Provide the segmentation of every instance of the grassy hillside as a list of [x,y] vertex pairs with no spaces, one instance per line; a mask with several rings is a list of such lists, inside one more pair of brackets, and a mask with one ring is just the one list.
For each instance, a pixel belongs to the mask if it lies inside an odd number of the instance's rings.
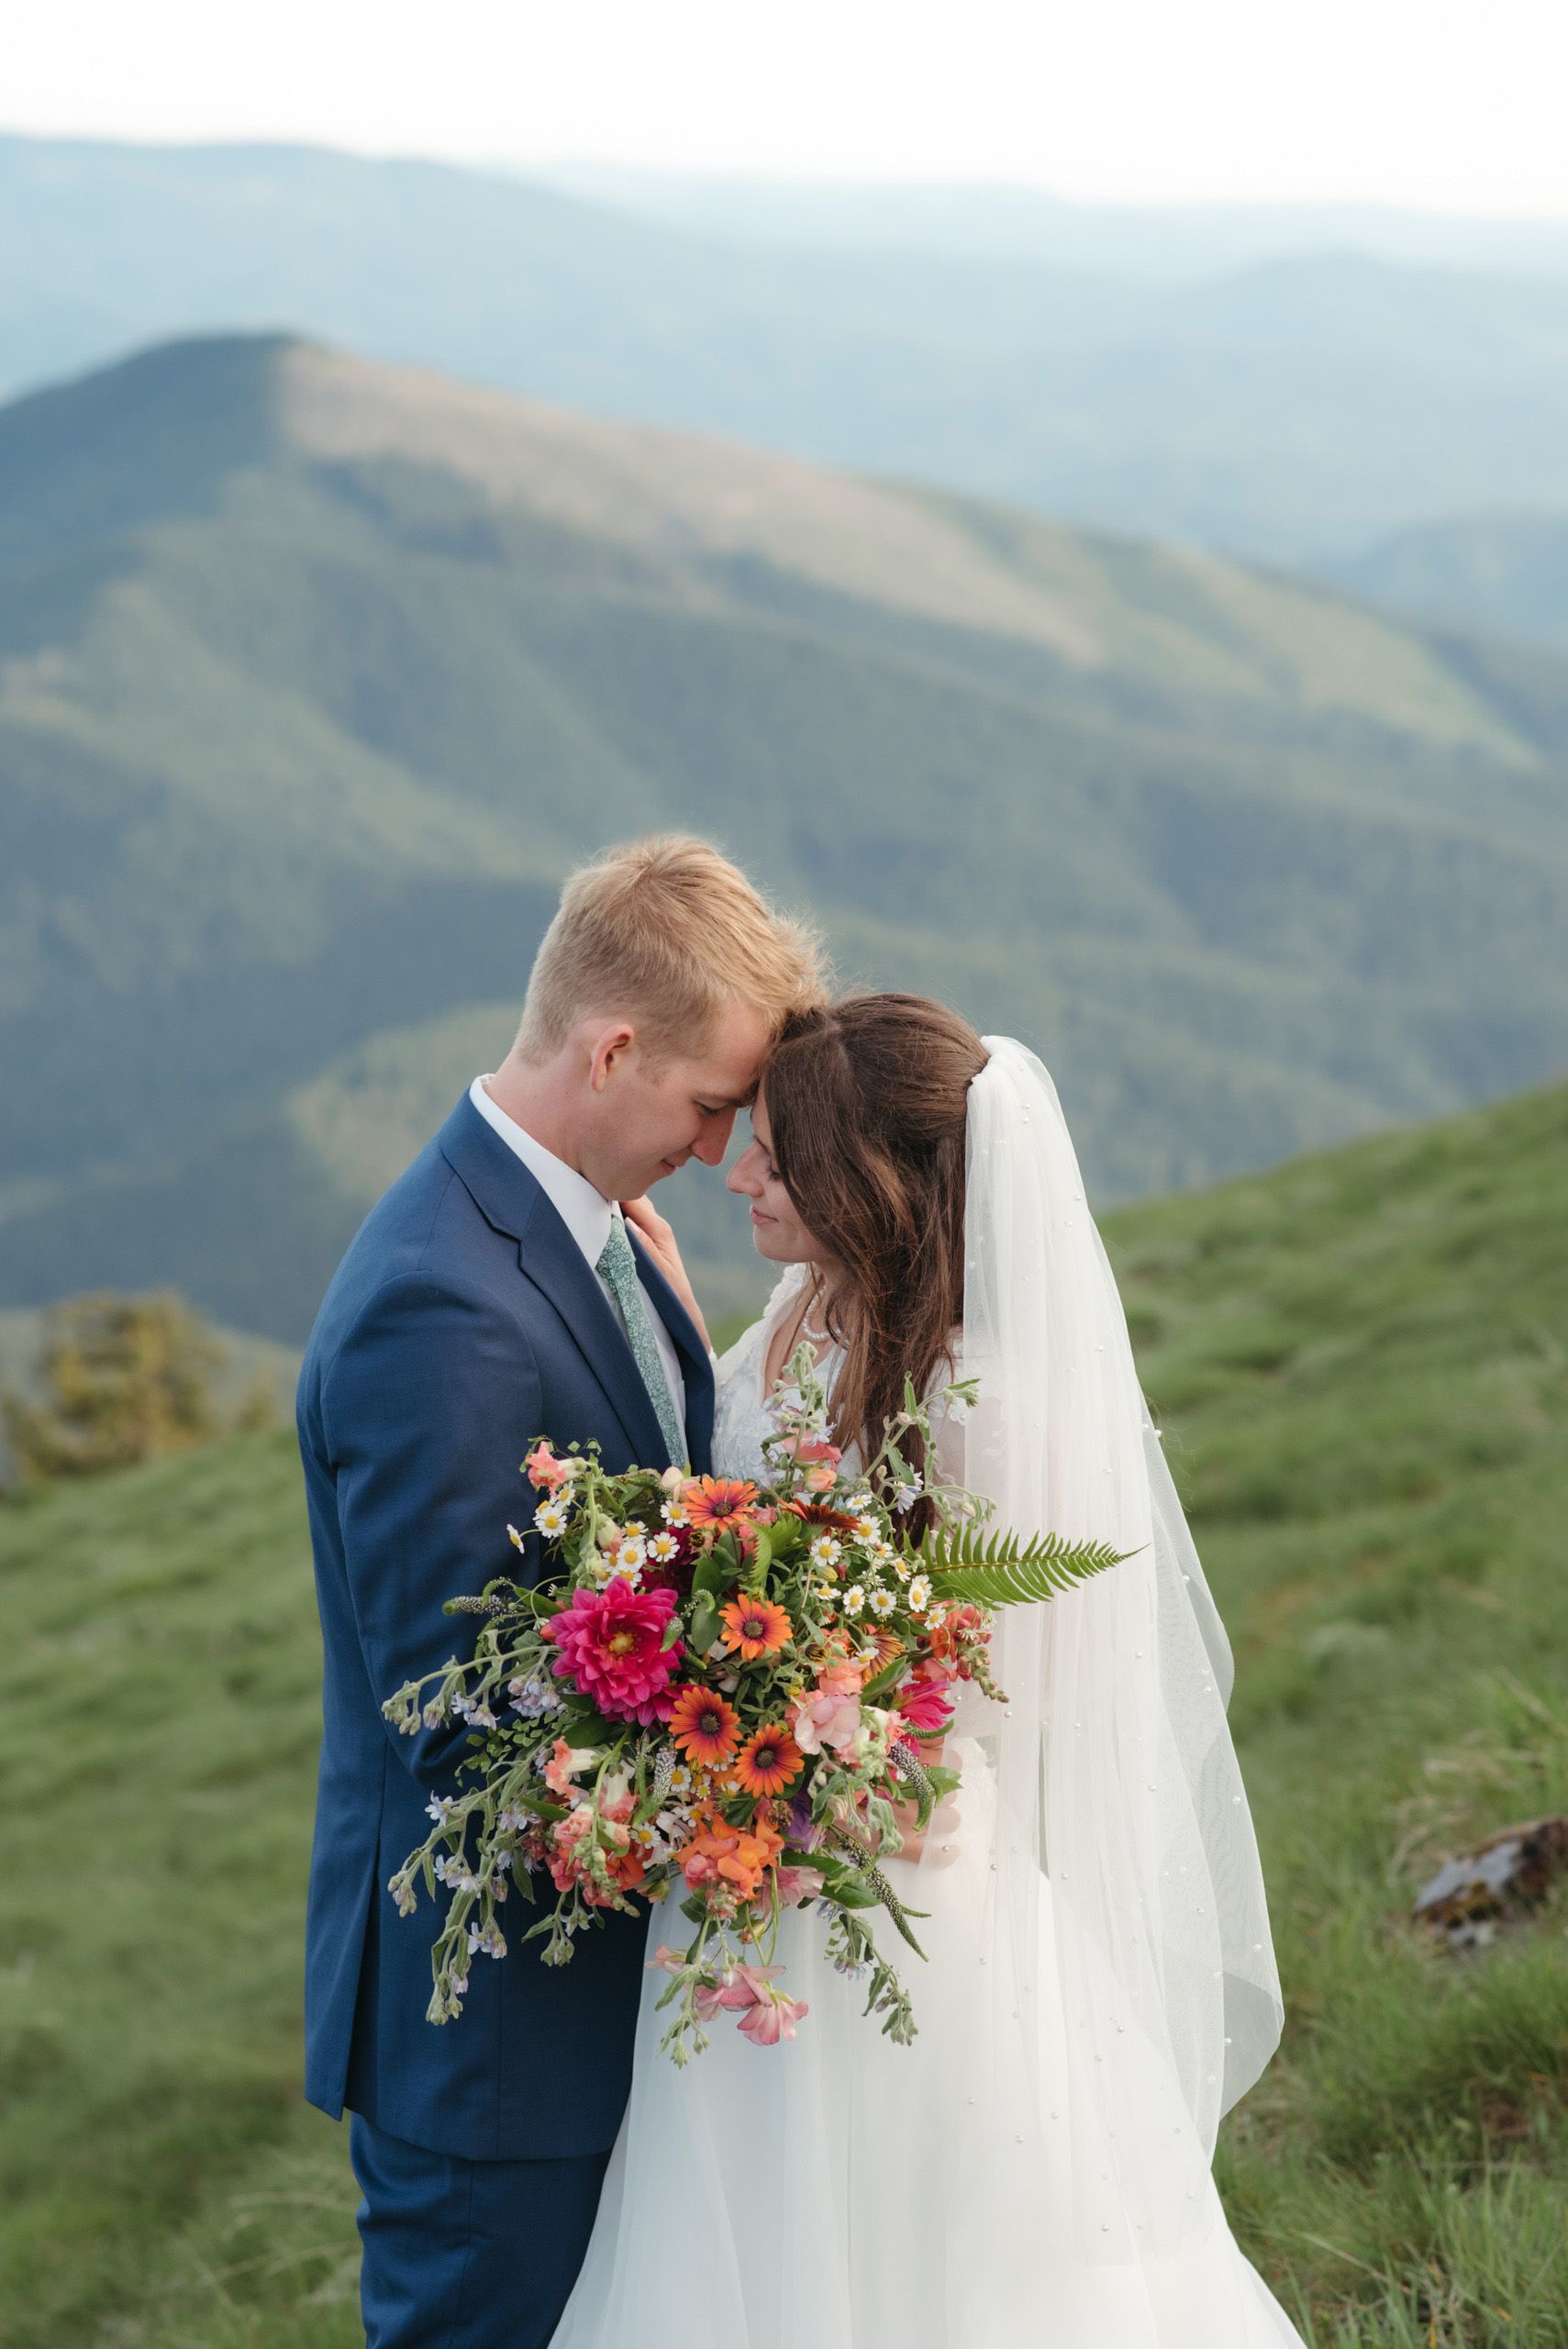
[[[1238,1655],[1234,1721],[1258,1823],[1290,2014],[1284,2051],[1225,2132],[1221,2178],[1238,2232],[1320,2349],[1560,2349],[1568,2323],[1561,2212],[1568,2175],[1568,1900],[1468,1965],[1421,1947],[1405,1924],[1410,1897],[1437,1854],[1509,1820],[1568,1806],[1568,1609],[1561,1562],[1561,1502],[1568,1444],[1568,1090],[1557,1089],[1107,1219],[1143,1371]],[[346,2349],[355,2340],[353,2199],[340,2133],[297,2104],[300,1911],[317,1737],[317,1648],[304,1520],[289,1439],[263,1436],[0,1513],[0,1586],[14,1665],[0,1742],[7,1788],[9,1893],[0,1928],[0,2292],[10,2349],[73,2342],[226,2349]]]
[[[296,1343],[355,1219],[475,1071],[504,1050],[533,946],[567,865],[603,841],[657,825],[692,825],[727,841],[778,895],[819,911],[846,975],[929,989],[1043,1047],[1103,1197],[1184,1186],[1556,1074],[1568,1025],[1568,714],[1551,674],[1422,636],[1302,584],[728,446],[603,423],[273,338],[176,346],[0,411],[0,1030],[10,1114],[0,1125],[0,1303],[30,1304],[83,1286],[178,1284],[217,1319]],[[734,1250],[699,1185],[673,1196],[715,1278]]]
[[[513,175],[280,146],[194,147],[0,138],[0,390],[17,391],[172,334],[279,325],[607,415],[736,435],[831,463],[897,472],[1067,516],[1084,524],[1177,538],[1274,562],[1322,559],[1457,509],[1568,500],[1568,299],[1562,234],[1521,223],[1398,222],[1296,208],[1261,220],[1218,207],[1181,215],[1052,207],[1017,191],[827,194],[816,206],[796,189],[773,238],[746,186],[699,189],[686,218],[662,217],[655,192],[626,186],[627,210]],[[974,249],[956,215],[990,213]]]

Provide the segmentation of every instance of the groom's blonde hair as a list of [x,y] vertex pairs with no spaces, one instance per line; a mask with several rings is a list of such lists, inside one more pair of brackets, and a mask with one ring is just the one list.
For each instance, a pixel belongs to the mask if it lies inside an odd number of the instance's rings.
[[705,841],[684,836],[655,836],[610,848],[572,874],[534,962],[515,1049],[523,1060],[538,1063],[558,1051],[584,1013],[622,1014],[634,1022],[642,1046],[653,1054],[701,1050],[719,1008],[737,1000],[757,1008],[776,1034],[793,1015],[824,1001],[826,990],[820,944],[808,925],[773,910],[739,869]]

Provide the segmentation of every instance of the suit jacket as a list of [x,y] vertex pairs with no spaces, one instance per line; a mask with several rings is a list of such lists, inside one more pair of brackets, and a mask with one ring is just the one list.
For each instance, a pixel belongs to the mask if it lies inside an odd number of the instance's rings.
[[[647,1920],[613,1914],[577,1939],[573,1962],[553,1969],[517,1943],[538,1910],[515,1893],[501,1915],[514,1946],[506,1960],[474,1959],[462,2017],[439,2027],[425,2021],[437,1910],[425,1899],[410,1919],[397,1917],[386,1882],[428,1831],[429,1795],[453,1790],[467,1736],[462,1724],[400,1737],[382,1717],[381,1703],[404,1682],[437,1668],[474,1632],[442,1603],[505,1574],[529,1580],[541,1567],[533,1533],[520,1563],[506,1529],[531,1519],[530,1490],[517,1470],[530,1438],[598,1442],[607,1469],[667,1465],[668,1450],[622,1329],[597,1280],[539,1185],[463,1097],[435,1140],[376,1206],[352,1241],[319,1311],[301,1370],[297,1410],[324,1643],[324,1724],[308,1907],[306,1991],[306,2098],[337,2118],[345,2104],[395,2137],[437,2152],[495,2160],[603,2152],[614,2142],[628,2094]],[[685,1379],[688,1441],[695,1470],[706,1470],[713,1407],[711,1364],[689,1319],[632,1233],[643,1281],[674,1342]]]

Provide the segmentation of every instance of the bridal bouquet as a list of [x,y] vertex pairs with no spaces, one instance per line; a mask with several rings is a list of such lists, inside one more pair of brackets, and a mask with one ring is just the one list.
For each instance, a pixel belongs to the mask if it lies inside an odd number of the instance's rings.
[[[913,1800],[921,1830],[960,1774],[921,1756],[942,1734],[961,1680],[997,1698],[987,1664],[993,1609],[1001,1603],[1042,1599],[1118,1561],[1106,1546],[983,1534],[986,1503],[909,1468],[899,1441],[917,1430],[934,1462],[929,1419],[911,1386],[874,1461],[851,1475],[828,1435],[827,1402],[806,1348],[791,1364],[763,1484],[636,1468],[610,1476],[592,1446],[560,1454],[539,1440],[522,1464],[537,1498],[532,1521],[557,1569],[533,1587],[502,1579],[447,1609],[484,1614],[473,1655],[400,1689],[383,1709],[401,1731],[467,1721],[466,1789],[431,1799],[432,1831],[389,1885],[403,1915],[441,1886],[448,1902],[433,1951],[432,2022],[459,2015],[473,1956],[506,1954],[500,1913],[513,1892],[544,1909],[524,1933],[549,1965],[571,1960],[574,1936],[603,1915],[674,1895],[694,1932],[684,1947],[658,1946],[673,2014],[662,2043],[679,2065],[708,2045],[705,2026],[727,2010],[757,2043],[790,2039],[808,2008],[782,1987],[773,1952],[783,1909],[815,1899],[828,1916],[827,1954],[843,1972],[870,1976],[866,2009],[901,2043],[915,2036],[911,2000],[871,1931],[876,1909],[919,1954],[911,1917],[879,1864],[902,1845],[893,1804]],[[923,1491],[935,1523],[919,1542],[900,1528]],[[951,1410],[973,1404],[973,1386],[960,1384],[937,1399]]]

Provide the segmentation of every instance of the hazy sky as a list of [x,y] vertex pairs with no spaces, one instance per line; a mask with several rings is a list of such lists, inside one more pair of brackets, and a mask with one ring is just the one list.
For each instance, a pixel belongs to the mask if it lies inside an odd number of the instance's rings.
[[274,137],[469,159],[586,159],[833,177],[1011,180],[1095,199],[1370,198],[1431,208],[1568,217],[1568,0],[5,0],[0,128],[158,139]]

